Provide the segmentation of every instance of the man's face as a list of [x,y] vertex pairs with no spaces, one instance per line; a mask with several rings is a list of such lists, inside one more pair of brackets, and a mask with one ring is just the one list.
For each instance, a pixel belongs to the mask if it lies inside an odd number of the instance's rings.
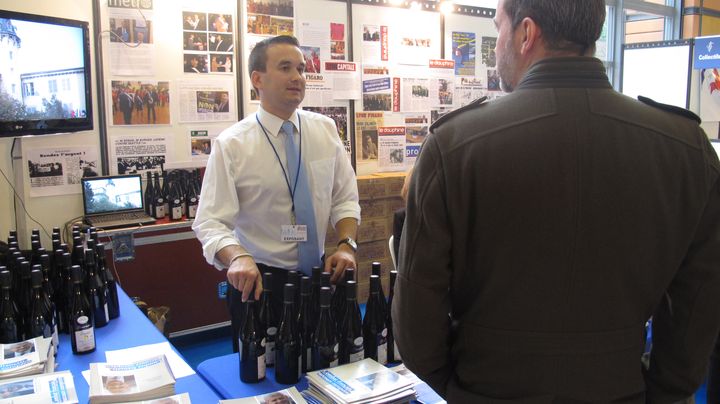
[[193,67],[197,67],[198,63],[198,59],[196,58],[192,58],[190,61],[191,66]]
[[505,0],[499,0],[498,2],[496,15],[494,21],[498,34],[495,50],[497,65],[497,70],[501,80],[501,87],[504,92],[512,92],[519,81],[518,73],[519,69],[518,60],[518,53],[515,48],[515,35],[510,18],[505,12],[504,7]]
[[303,54],[298,47],[288,44],[275,44],[267,48],[266,72],[253,71],[253,84],[259,91],[262,106],[270,112],[281,117],[289,116],[299,105],[304,98],[305,90],[305,79],[304,75],[305,65]]
[[221,93],[221,101],[223,102],[227,102],[229,98],[229,97],[228,93],[223,93],[225,92]]

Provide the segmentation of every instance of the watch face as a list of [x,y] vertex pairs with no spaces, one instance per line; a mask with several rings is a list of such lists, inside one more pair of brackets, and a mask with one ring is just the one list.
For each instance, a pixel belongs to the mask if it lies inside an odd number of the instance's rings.
[[344,239],[339,243],[344,243],[348,245],[355,251],[357,250],[357,245],[355,241],[351,238],[348,238],[350,237]]

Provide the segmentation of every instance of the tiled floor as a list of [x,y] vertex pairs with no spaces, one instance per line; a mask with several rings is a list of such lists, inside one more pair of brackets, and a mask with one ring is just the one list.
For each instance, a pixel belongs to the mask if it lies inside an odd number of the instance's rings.
[[[180,352],[193,369],[196,369],[198,364],[208,359],[232,353],[232,345],[229,336],[225,335],[214,338],[210,338],[203,341],[194,341],[186,342],[184,341],[176,342],[171,341]],[[706,404],[706,389],[704,384],[696,395],[696,404]]]

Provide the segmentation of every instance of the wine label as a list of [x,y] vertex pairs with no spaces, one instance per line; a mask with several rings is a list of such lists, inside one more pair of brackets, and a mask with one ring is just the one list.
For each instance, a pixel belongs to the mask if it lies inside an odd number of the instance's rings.
[[355,353],[351,353],[349,356],[349,363],[352,363],[363,360],[364,358],[364,350],[360,350],[359,352]]
[[94,327],[89,322],[89,318],[85,316],[77,317],[76,324],[76,330],[74,335],[76,346],[78,352],[84,352],[89,351],[95,348],[95,344]]
[[363,338],[359,337],[353,341],[353,345],[350,349],[349,358],[349,363],[357,362],[364,359],[364,353]]
[[263,379],[266,375],[266,354],[262,354],[257,357],[257,364],[258,372],[257,370],[258,379]]
[[381,364],[387,364],[387,342],[377,346],[377,352],[378,362]]
[[164,218],[166,215],[165,210],[165,206],[161,203],[163,202],[159,202],[156,206],[155,204],[155,214],[156,218],[161,219],[159,218]]
[[269,366],[273,366],[275,363],[276,350],[275,349],[275,342],[273,341],[267,341],[266,344],[266,365]]
[[190,205],[188,211],[189,211],[189,215],[188,213],[189,218],[193,218],[196,217],[198,206],[199,205]]
[[177,207],[173,207],[171,211],[171,219],[176,220],[178,220],[182,218],[182,207],[180,206],[175,206]]

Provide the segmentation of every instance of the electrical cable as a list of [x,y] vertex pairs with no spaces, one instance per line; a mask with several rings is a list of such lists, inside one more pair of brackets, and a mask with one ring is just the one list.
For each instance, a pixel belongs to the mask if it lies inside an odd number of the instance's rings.
[[[13,185],[13,184],[8,178],[4,171],[0,167],[0,173],[5,179],[12,190],[15,197],[14,199],[19,202],[25,213],[28,217],[42,229],[46,236],[50,239],[51,237],[50,233],[45,229],[43,225],[34,218],[27,210],[23,201]],[[16,216],[16,229],[17,227],[17,213]]]

